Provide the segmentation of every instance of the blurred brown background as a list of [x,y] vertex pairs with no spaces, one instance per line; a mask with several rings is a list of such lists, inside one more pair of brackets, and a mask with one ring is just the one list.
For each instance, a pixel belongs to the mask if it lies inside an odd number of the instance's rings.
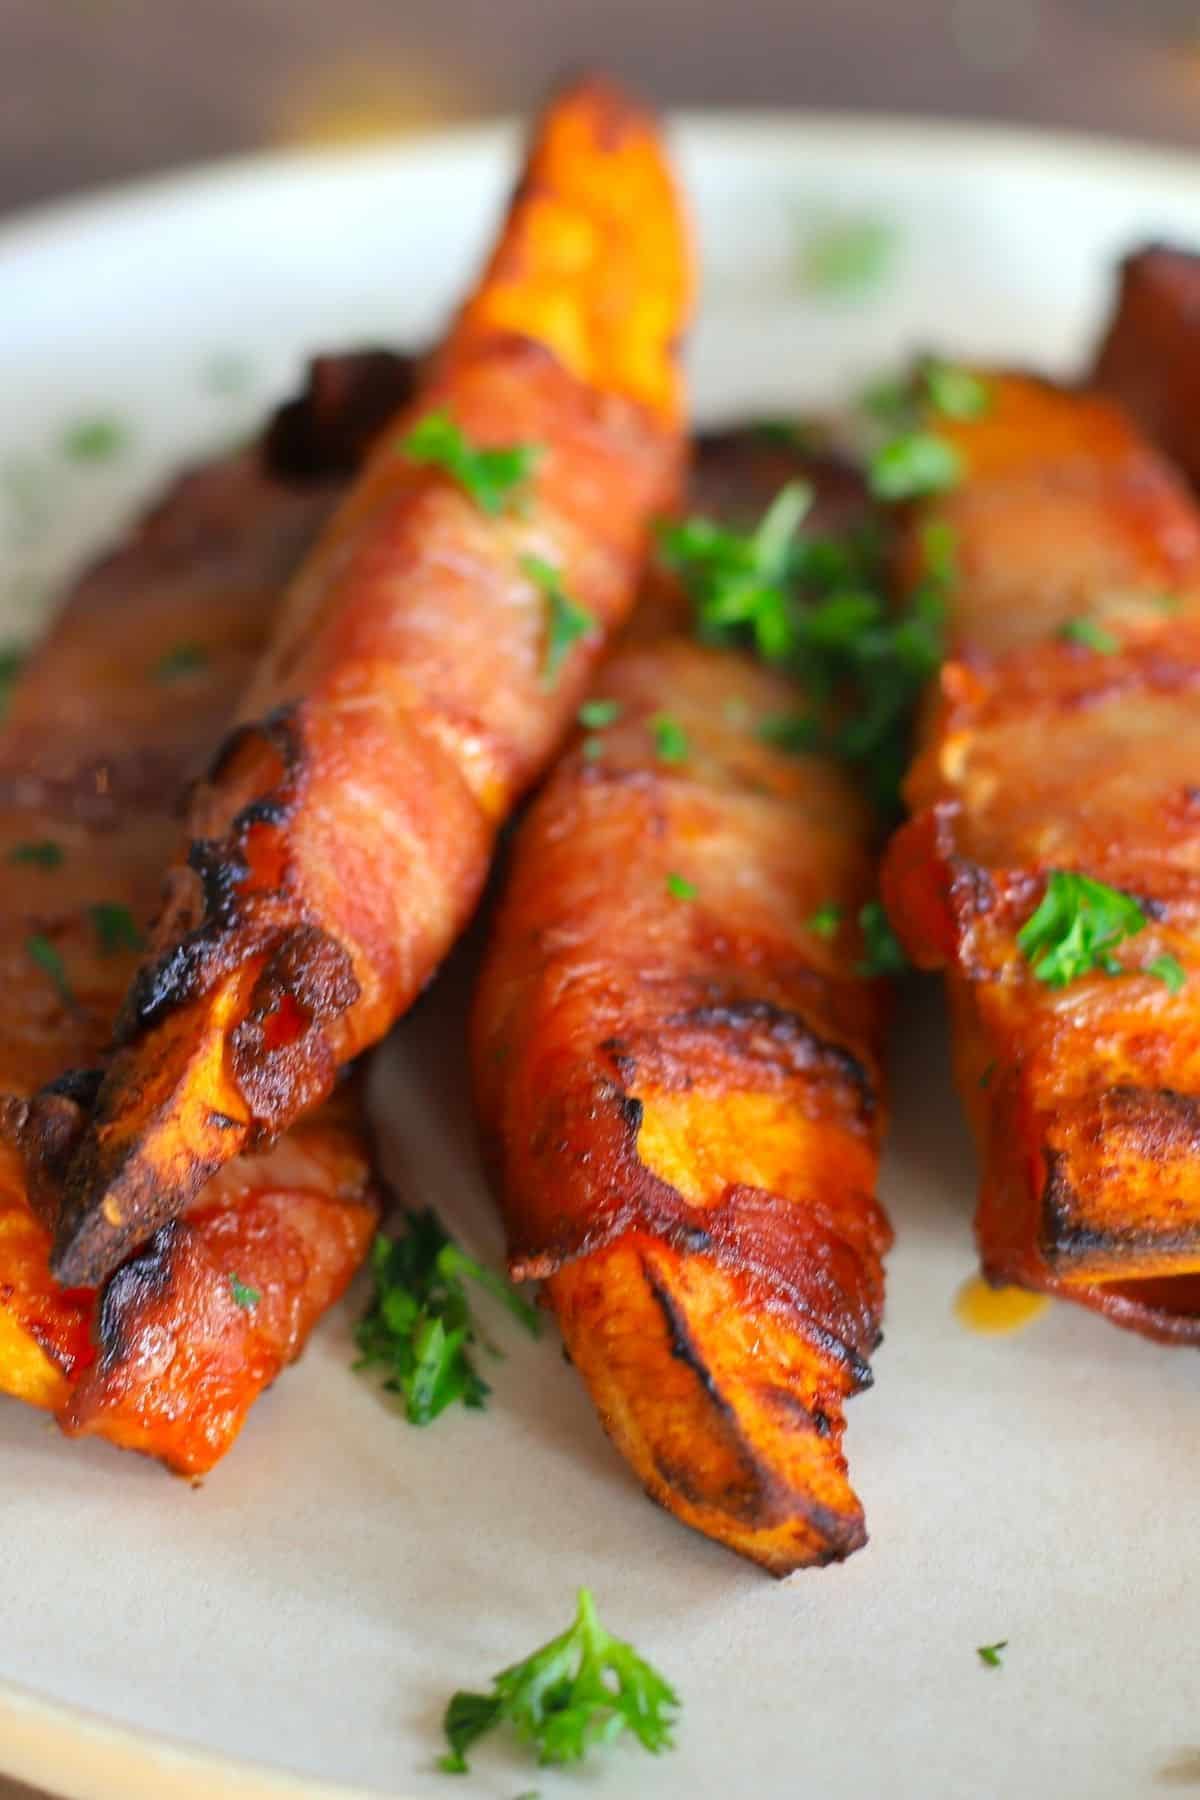
[[1192,0],[0,0],[0,212],[79,188],[258,146],[364,137],[521,108],[564,66],[602,62],[671,103],[865,108],[1039,122],[1200,146],[1200,7]]

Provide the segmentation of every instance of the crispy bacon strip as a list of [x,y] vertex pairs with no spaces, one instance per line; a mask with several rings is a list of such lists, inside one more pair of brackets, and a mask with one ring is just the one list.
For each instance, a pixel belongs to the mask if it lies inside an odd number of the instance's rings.
[[[1200,1079],[1196,953],[1200,827],[1200,517],[1179,480],[1107,401],[1013,376],[991,378],[992,404],[981,420],[944,429],[964,460],[965,481],[943,501],[916,509],[909,538],[910,573],[919,565],[923,528],[935,517],[951,529],[959,567],[952,649],[907,788],[912,817],[895,838],[884,866],[884,893],[894,924],[917,962],[948,969],[959,1085],[978,1140],[983,1171],[977,1228],[985,1274],[1067,1297],[1161,1340],[1200,1342]],[[1118,949],[1126,974],[1090,973],[1059,989],[1037,980],[1015,941],[1055,870],[1080,872],[1139,899],[1150,924]],[[1186,978],[1178,994],[1149,970],[1163,954],[1182,963]],[[1061,632],[1083,617],[1103,632],[1098,646]]]
[[[115,1055],[69,1181],[54,1263],[62,1281],[94,1280],[179,1209],[231,1156],[277,1132],[331,1091],[339,1068],[381,1036],[416,997],[470,916],[485,880],[498,827],[555,750],[606,638],[630,608],[650,520],[673,495],[681,446],[676,345],[689,309],[690,265],[681,210],[654,121],[610,88],[592,81],[567,92],[543,119],[494,259],[412,406],[398,416],[292,585],[270,649],[241,707],[241,722],[188,811],[189,853],[171,868],[167,903],[121,1019]],[[445,409],[474,446],[539,445],[542,457],[526,505],[491,518],[441,470],[416,466],[398,447],[421,416]],[[533,556],[591,622],[558,674],[547,659],[556,605],[526,559]]]
[[[96,1433],[194,1476],[208,1470],[231,1444],[256,1397],[301,1350],[315,1322],[341,1292],[369,1243],[378,1209],[356,1099],[349,1090],[266,1152],[230,1163],[186,1217],[165,1227],[99,1291],[59,1288],[48,1269],[59,1160],[71,1148],[117,1006],[137,960],[131,932],[150,918],[178,831],[177,786],[200,768],[226,725],[231,696],[261,650],[285,580],[328,516],[372,429],[411,389],[411,369],[401,359],[383,354],[317,361],[308,395],[281,412],[265,447],[196,471],[179,481],[123,548],[80,580],[18,688],[0,743],[0,860],[5,868],[0,943],[6,1002],[0,1038],[0,1235],[0,1390],[53,1410],[68,1433]],[[33,1210],[18,1145],[32,1157],[42,1215]]]
[[1120,266],[1117,303],[1096,357],[1093,381],[1123,405],[1148,436],[1184,470],[1195,487],[1200,485],[1200,256],[1173,246],[1153,245],[1129,255]]
[[[661,618],[661,591],[594,691],[621,707],[597,758],[577,743],[525,819],[476,998],[472,1050],[477,1101],[506,1221],[513,1276],[539,1278],[606,1428],[651,1495],[680,1519],[778,1574],[844,1557],[865,1542],[864,1519],[841,1453],[844,1400],[870,1381],[867,1359],[878,1341],[889,1228],[873,1196],[880,1138],[880,991],[855,972],[862,951],[854,921],[873,888],[872,823],[850,777],[826,757],[790,757],[757,734],[763,719],[796,710],[790,684],[741,653],[705,648]],[[724,442],[701,461],[707,503],[722,499],[727,517],[751,476],[759,509],[776,491],[755,451]],[[665,706],[687,735],[688,759],[677,767],[657,759],[651,721]],[[846,919],[831,942],[808,926],[814,912],[832,903]]]

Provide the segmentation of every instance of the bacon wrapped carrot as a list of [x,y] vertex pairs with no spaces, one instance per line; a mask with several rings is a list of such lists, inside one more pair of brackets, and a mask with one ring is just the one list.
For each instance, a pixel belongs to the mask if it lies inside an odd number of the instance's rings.
[[409,406],[398,415],[292,584],[269,649],[242,705],[239,725],[188,809],[188,851],[169,871],[167,901],[121,1016],[114,1053],[87,1133],[71,1166],[53,1264],[63,1282],[94,1281],[182,1207],[232,1156],[271,1137],[330,1092],[339,1069],[383,1034],[416,997],[470,916],[485,879],[498,829],[560,740],[606,639],[631,606],[651,519],[673,495],[682,445],[677,344],[690,307],[690,261],[680,206],[654,122],[611,88],[588,81],[556,100],[542,120],[495,256]]
[[1118,401],[1152,441],[1159,445],[1186,473],[1194,486],[1200,486],[1200,256],[1171,245],[1153,245],[1128,255],[1120,266],[1117,304],[1097,353],[1093,376],[1094,385]]
[[[858,916],[873,891],[873,820],[855,781],[827,754],[789,754],[774,741],[779,720],[797,712],[794,684],[739,650],[704,646],[682,630],[674,591],[660,578],[581,716],[594,729],[570,750],[524,821],[478,989],[471,1047],[478,1107],[504,1213],[514,1278],[538,1277],[606,1428],[651,1495],[683,1521],[777,1573],[846,1556],[865,1541],[863,1517],[841,1450],[844,1400],[869,1382],[868,1358],[878,1341],[888,1226],[874,1198],[880,1132],[880,985],[862,977]],[[737,513],[768,471],[777,485],[780,456],[726,440],[701,461],[698,482],[709,507]]]
[[0,857],[5,867],[0,943],[6,998],[0,1055],[0,1391],[53,1410],[67,1432],[97,1434],[198,1476],[230,1446],[256,1397],[301,1350],[315,1322],[342,1291],[371,1240],[378,1207],[356,1098],[351,1089],[266,1151],[229,1164],[183,1218],[164,1227],[100,1289],[58,1287],[48,1268],[61,1161],[73,1145],[119,1001],[136,963],[140,930],[156,906],[162,868],[176,841],[178,784],[199,771],[227,723],[230,696],[260,653],[288,576],[328,516],[371,429],[412,387],[409,365],[386,354],[318,361],[308,396],[281,412],[265,446],[183,477],[122,549],[81,579],[17,688],[0,742]]
[[973,420],[931,427],[962,476],[948,494],[914,507],[908,539],[909,574],[919,566],[931,526],[958,567],[951,614],[952,647],[907,786],[912,815],[889,849],[882,886],[893,923],[915,960],[948,972],[959,1085],[978,1140],[983,1177],[976,1231],[988,1278],[1056,1293],[1162,1340],[1200,1343],[1200,1076],[1195,935],[1198,921],[1197,684],[1200,679],[1200,517],[1180,481],[1107,401],[1009,374],[985,379],[987,403]]

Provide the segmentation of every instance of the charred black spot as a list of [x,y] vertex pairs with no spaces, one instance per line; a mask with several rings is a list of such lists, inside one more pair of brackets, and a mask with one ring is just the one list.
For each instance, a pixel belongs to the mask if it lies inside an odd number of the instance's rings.
[[827,1414],[822,1410],[818,1408],[811,1413],[812,1424],[818,1436],[826,1438],[830,1435],[832,1428],[831,1422]]
[[696,1377],[707,1396],[723,1414],[733,1417],[732,1409],[716,1385],[708,1368],[692,1340],[685,1319],[677,1307],[669,1291],[657,1278],[651,1268],[643,1263],[643,1273],[647,1288],[662,1314],[666,1328],[670,1353],[673,1358],[683,1363]]
[[239,1122],[221,1111],[214,1109],[210,1109],[208,1116],[209,1123],[216,1129],[223,1131],[238,1129]]
[[160,1228],[142,1251],[119,1267],[105,1285],[98,1310],[96,1334],[101,1370],[107,1372],[127,1358],[134,1349],[132,1334],[142,1308],[166,1292],[172,1280],[174,1247],[182,1226],[177,1220]]
[[619,1092],[615,1096],[616,1104],[627,1126],[634,1135],[640,1132],[644,1116],[644,1105],[639,1098]]
[[136,973],[114,1032],[114,1041],[117,1046],[128,1044],[137,1034],[155,1024],[166,1012],[190,999],[200,991],[203,972],[211,957],[211,945],[202,933],[195,933],[170,949],[155,962],[142,965]]
[[813,1068],[830,1069],[847,1082],[856,1093],[865,1116],[872,1116],[876,1102],[873,1079],[863,1063],[844,1046],[819,1037],[800,1014],[765,1000],[705,1004],[675,1014],[666,1021],[669,1026],[734,1034],[748,1041],[746,1046],[753,1052],[756,1039],[783,1053],[789,1066],[797,1070]]
[[248,865],[242,856],[231,853],[227,844],[220,840],[195,840],[190,844],[187,856],[188,866],[200,877],[203,899],[205,925],[230,929],[238,922],[238,889],[249,873]]
[[238,814],[235,823],[235,832],[240,833],[258,826],[278,827],[285,825],[293,808],[279,795],[268,795],[247,804]]
[[69,1069],[47,1084],[42,1091],[44,1094],[61,1096],[76,1102],[82,1109],[89,1110],[94,1106],[104,1075],[103,1068]]

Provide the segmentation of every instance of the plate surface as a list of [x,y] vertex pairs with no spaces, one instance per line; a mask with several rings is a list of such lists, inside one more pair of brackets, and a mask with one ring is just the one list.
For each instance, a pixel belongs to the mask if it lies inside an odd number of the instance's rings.
[[[851,1406],[847,1448],[873,1539],[848,1565],[776,1583],[688,1533],[646,1503],[609,1446],[553,1340],[507,1343],[490,1409],[413,1431],[349,1364],[355,1300],[331,1317],[304,1361],[259,1404],[237,1449],[198,1492],[100,1444],[67,1445],[39,1414],[0,1400],[0,1769],[91,1800],[298,1793],[675,1796],[1053,1796],[1120,1800],[1200,1785],[1193,1646],[1198,1609],[1196,1363],[1060,1306],[1006,1340],[967,1334],[952,1305],[972,1268],[973,1165],[950,1093],[936,1000],[916,987],[901,996],[894,1037],[896,1123],[882,1187],[898,1232],[875,1389]],[[47,590],[176,463],[244,433],[315,348],[423,339],[466,280],[512,172],[513,134],[491,129],[402,148],[251,161],[55,210],[0,232],[0,636],[33,627]],[[1105,305],[1114,255],[1155,233],[1200,241],[1200,164],[1076,141],[846,118],[683,120],[678,139],[705,252],[705,314],[693,348],[697,401],[708,417],[828,399],[914,344],[1067,369],[1081,361]],[[433,1771],[441,1706],[455,1685],[475,1685],[565,1624],[579,1582],[593,1586],[604,1618],[669,1673],[685,1700],[678,1752],[657,1762],[624,1750],[572,1778],[536,1771],[498,1743],[457,1787]],[[376,1109],[403,1197],[434,1204],[471,1244],[495,1254],[500,1240],[477,1172],[464,1093],[460,1006],[470,969],[460,956],[376,1066]],[[894,267],[878,289],[850,304],[805,291],[798,247],[807,222],[828,214],[879,217],[895,227]],[[99,413],[125,425],[121,454],[84,464],[61,453],[70,424]],[[1008,1638],[1003,1668],[982,1667],[975,1646]]]

